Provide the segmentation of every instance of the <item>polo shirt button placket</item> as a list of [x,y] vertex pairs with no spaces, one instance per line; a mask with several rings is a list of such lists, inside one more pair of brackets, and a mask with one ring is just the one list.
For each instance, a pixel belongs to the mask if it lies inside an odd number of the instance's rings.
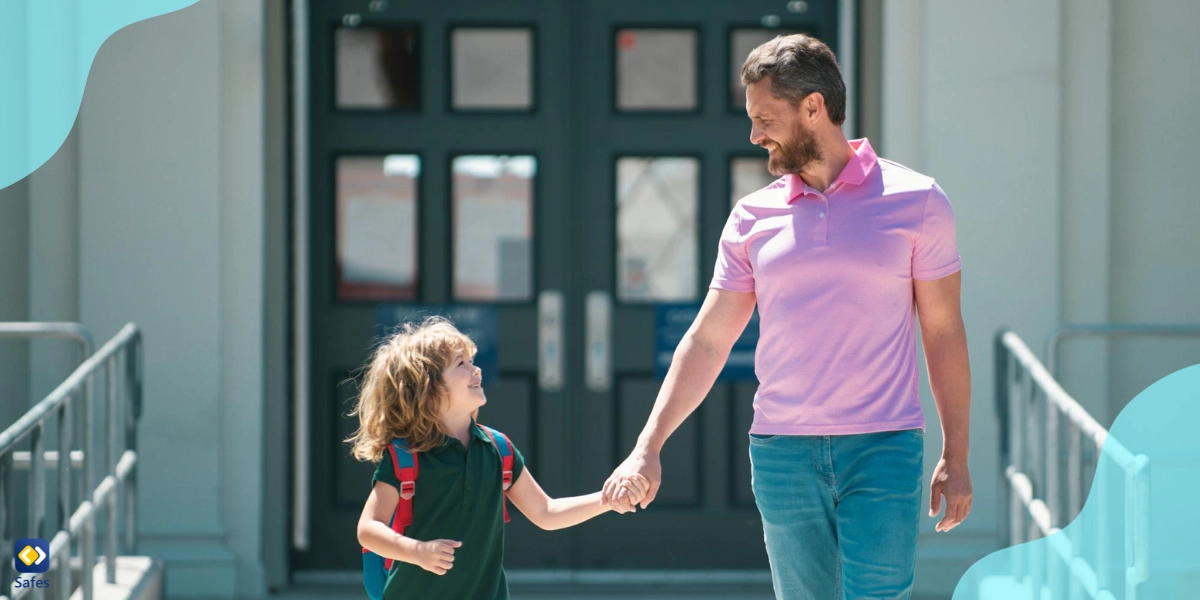
[[813,240],[815,244],[826,244],[828,239],[828,224],[829,202],[826,196],[820,193],[816,194],[819,199],[820,204],[817,216],[818,217]]

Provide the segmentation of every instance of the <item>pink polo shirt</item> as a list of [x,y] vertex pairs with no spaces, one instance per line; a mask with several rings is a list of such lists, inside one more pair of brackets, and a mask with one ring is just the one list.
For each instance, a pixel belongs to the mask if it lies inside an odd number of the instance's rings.
[[836,435],[923,428],[926,424],[919,397],[913,279],[931,280],[951,275],[962,268],[955,238],[953,214],[946,195],[931,178],[876,156],[867,139],[851,141],[856,155],[824,194],[806,185],[799,176],[789,175],[738,201],[723,231],[711,288],[756,294],[761,327],[754,364],[760,384],[754,400],[753,434]]

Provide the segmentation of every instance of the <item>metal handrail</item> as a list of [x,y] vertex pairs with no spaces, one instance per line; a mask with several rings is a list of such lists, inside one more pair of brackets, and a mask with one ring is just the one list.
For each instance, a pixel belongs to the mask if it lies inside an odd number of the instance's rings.
[[[1060,531],[1064,522],[1074,518],[1082,510],[1083,440],[1088,440],[1095,451],[1093,466],[1098,477],[1095,513],[1102,519],[1107,503],[1100,461],[1107,456],[1125,472],[1125,599],[1136,600],[1138,587],[1149,577],[1149,460],[1143,455],[1134,455],[1109,434],[1059,383],[1016,333],[1002,328],[995,336],[996,408],[1001,426],[1001,488],[1010,510],[1002,513],[1007,525],[1002,530],[1011,546],[1035,537],[1048,537]],[[1066,535],[1053,536],[1049,547],[1065,563],[1072,580],[1066,584],[1077,586],[1094,598],[1113,598],[1107,559],[1109,546],[1106,524],[1098,524],[1096,554],[1100,557],[1095,568]],[[1059,462],[1062,458],[1058,440],[1059,416],[1066,416],[1070,440],[1068,455],[1068,518],[1064,518],[1060,494]],[[1032,554],[1028,566],[1031,587],[1036,596],[1043,587],[1043,564]],[[1014,576],[1024,580],[1026,567],[1014,560]],[[1044,397],[1044,420],[1037,419],[1038,397]],[[1027,440],[1036,446],[1028,458],[1025,453]],[[1028,440],[1025,436],[1027,428],[1032,432]]]
[[1188,324],[1164,324],[1160,325],[1144,324],[1118,324],[1065,324],[1056,329],[1046,338],[1045,347],[1046,366],[1052,376],[1057,377],[1058,350],[1060,343],[1071,337],[1094,335],[1110,337],[1169,336],[1174,337],[1195,336],[1200,337],[1200,325]]
[[[142,336],[131,322],[84,362],[51,393],[0,434],[0,580],[12,581],[12,499],[10,479],[18,464],[29,464],[29,535],[44,538],[45,471],[51,454],[43,450],[46,421],[56,413],[58,418],[58,450],[53,456],[58,473],[59,529],[50,541],[50,566],[55,575],[54,596],[66,600],[72,593],[70,547],[73,536],[80,539],[81,591],[85,600],[93,597],[92,567],[95,563],[94,541],[96,509],[103,505],[106,517],[105,546],[106,581],[115,584],[118,528],[117,498],[122,493],[125,501],[125,550],[131,551],[135,542],[136,424],[141,415],[142,393]],[[102,366],[106,370],[105,441],[102,452],[92,447],[91,382]],[[5,324],[6,337],[58,337],[86,330],[76,324]],[[78,455],[85,497],[73,512],[69,496],[70,468]],[[77,405],[82,426],[81,451],[71,451],[71,416],[76,397],[84,397]],[[93,464],[102,456],[104,460],[103,480],[93,486]],[[118,431],[124,410],[124,448],[119,448]],[[12,600],[26,596],[37,588],[17,588]],[[28,440],[31,449],[27,454],[16,451],[17,445]],[[124,365],[124,376],[119,378],[118,371]],[[65,455],[73,460],[56,460]],[[85,348],[91,348],[88,334]]]

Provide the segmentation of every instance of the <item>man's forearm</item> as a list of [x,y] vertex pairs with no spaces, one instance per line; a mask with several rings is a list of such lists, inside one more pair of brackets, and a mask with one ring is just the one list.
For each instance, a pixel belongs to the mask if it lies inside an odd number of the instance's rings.
[[965,460],[969,454],[970,402],[971,378],[965,331],[960,320],[955,326],[936,331],[921,330],[931,388],[943,430],[943,457],[952,460]]
[[706,344],[689,334],[679,344],[650,416],[637,442],[638,448],[659,453],[666,440],[700,404],[708,393],[728,358],[729,348],[721,348]]

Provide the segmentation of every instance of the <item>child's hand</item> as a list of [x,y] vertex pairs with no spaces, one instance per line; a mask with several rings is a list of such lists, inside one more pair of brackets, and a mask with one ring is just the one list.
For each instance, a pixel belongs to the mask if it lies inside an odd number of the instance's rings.
[[621,490],[629,500],[630,505],[635,506],[634,510],[636,513],[636,505],[640,503],[648,493],[650,486],[648,479],[640,474],[635,473],[634,475],[623,478],[621,482]]
[[439,575],[443,575],[453,567],[455,548],[461,547],[462,543],[458,541],[442,539],[419,543],[415,564],[426,570]]

